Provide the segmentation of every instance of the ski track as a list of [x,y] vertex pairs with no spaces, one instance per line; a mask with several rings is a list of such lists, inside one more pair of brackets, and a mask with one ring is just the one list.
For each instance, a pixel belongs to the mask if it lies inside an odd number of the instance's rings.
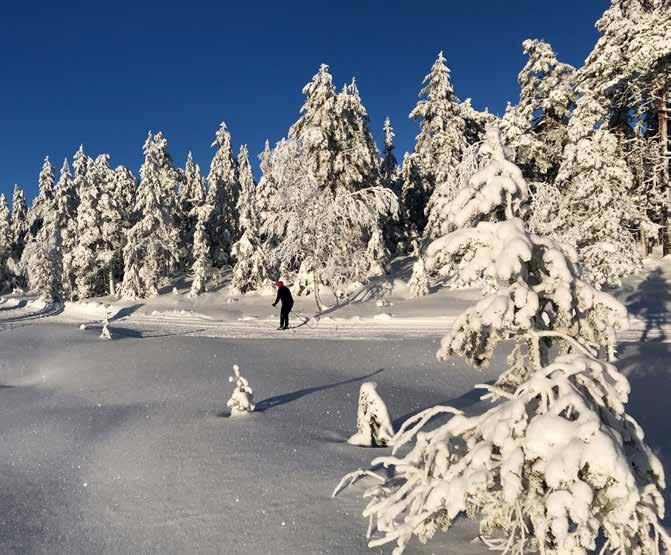
[[[159,333],[169,333],[218,338],[307,338],[363,340],[391,340],[405,337],[442,336],[450,331],[457,317],[392,317],[381,321],[373,318],[347,319],[325,317],[318,320],[311,319],[304,323],[306,317],[294,316],[289,332],[276,329],[277,323],[275,319],[254,319],[234,321],[214,319],[206,316],[190,317],[181,315],[175,316],[168,313],[138,314],[110,320],[110,328],[121,335],[128,331],[133,335],[152,336]],[[70,325],[86,324],[92,327],[100,326],[100,320],[65,315],[61,308],[49,306],[32,312],[22,303],[9,303],[5,300],[0,306],[0,333],[16,327],[44,323],[61,323]],[[649,341],[671,343],[671,325],[661,325],[650,331],[643,320],[631,318],[629,327],[617,334],[619,342],[637,342],[644,338]]]

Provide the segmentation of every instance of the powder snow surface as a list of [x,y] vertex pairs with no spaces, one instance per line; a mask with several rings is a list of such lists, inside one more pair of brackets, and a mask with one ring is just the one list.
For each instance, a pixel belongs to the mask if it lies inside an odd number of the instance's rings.
[[[369,553],[365,539],[364,501],[359,496],[365,485],[345,491],[333,500],[330,495],[340,478],[390,450],[358,448],[345,442],[356,431],[357,397],[361,383],[374,380],[398,430],[399,423],[420,409],[446,403],[470,412],[477,410],[478,396],[472,385],[493,380],[503,367],[506,348],[500,350],[487,373],[474,371],[457,358],[446,363],[435,360],[441,333],[478,293],[459,291],[433,294],[414,302],[392,294],[390,307],[376,307],[374,299],[331,313],[316,327],[303,326],[294,332],[276,332],[268,297],[250,296],[228,304],[224,294],[189,301],[182,295],[165,294],[147,303],[113,305],[110,300],[65,309],[10,296],[0,299],[0,553],[224,553],[228,554]],[[619,366],[631,382],[629,411],[646,430],[646,439],[660,457],[667,475],[671,475],[671,419],[667,418],[671,371],[671,269],[667,262],[650,265],[647,274],[630,279],[618,294],[635,318],[633,328],[621,337]],[[461,521],[448,535],[438,534],[426,547],[414,542],[407,553],[487,554],[484,544],[470,542],[477,534],[477,525]],[[226,402],[233,390],[228,378],[236,362],[254,390],[256,413],[228,419]],[[99,340],[102,314],[109,314],[113,341]],[[392,318],[374,319],[381,313],[390,313]]]
[[[28,322],[0,332],[0,421],[2,425],[0,465],[0,552],[90,553],[94,552],[159,553],[367,553],[362,503],[354,491],[333,499],[329,496],[342,475],[389,450],[357,448],[345,442],[356,429],[357,394],[362,383],[374,378],[395,420],[430,405],[449,401],[466,408],[478,400],[469,390],[475,382],[492,377],[436,361],[437,338],[387,341],[351,341],[308,339],[234,340],[151,333],[144,337],[128,333],[110,341],[98,340],[99,328],[81,330],[75,325]],[[254,389],[257,413],[234,418],[223,416],[233,386],[227,380],[237,362]],[[483,545],[469,544],[477,530],[467,522],[448,543],[462,553],[484,553]],[[446,536],[431,546],[418,548],[418,553],[430,553],[449,540]],[[125,331],[112,326],[113,334]]]

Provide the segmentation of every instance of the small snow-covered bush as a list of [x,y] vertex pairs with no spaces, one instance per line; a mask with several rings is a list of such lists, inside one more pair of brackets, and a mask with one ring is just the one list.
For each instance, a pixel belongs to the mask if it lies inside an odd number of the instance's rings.
[[376,446],[384,447],[390,445],[394,434],[391,419],[386,405],[376,390],[377,384],[373,382],[362,383],[358,402],[357,423],[357,432],[348,439],[349,444],[369,447]]
[[235,382],[235,388],[230,398],[227,402],[227,406],[231,409],[231,415],[233,416],[245,414],[254,411],[255,407],[253,400],[253,391],[246,378],[240,375],[240,368],[236,363],[233,367],[235,375],[228,378],[230,383]]

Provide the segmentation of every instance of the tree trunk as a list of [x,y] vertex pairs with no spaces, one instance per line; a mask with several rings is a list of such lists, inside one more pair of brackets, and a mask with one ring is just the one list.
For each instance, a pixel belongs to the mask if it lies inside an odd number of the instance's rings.
[[669,167],[671,160],[671,154],[669,151],[669,136],[668,117],[667,96],[669,87],[665,86],[662,90],[660,95],[658,109],[659,136],[662,161],[662,189],[666,198],[665,204],[662,210],[662,243],[662,249],[663,255],[671,254],[671,234],[669,230],[671,223],[671,212],[670,208],[671,200],[671,189],[669,185],[669,176],[670,172]]
[[322,312],[323,308],[320,297],[319,290],[319,280],[317,271],[313,269],[313,290],[314,298],[317,308],[318,312]]
[[116,288],[115,284],[113,268],[111,266],[108,273],[109,279],[109,291],[111,296],[115,296],[116,292]]

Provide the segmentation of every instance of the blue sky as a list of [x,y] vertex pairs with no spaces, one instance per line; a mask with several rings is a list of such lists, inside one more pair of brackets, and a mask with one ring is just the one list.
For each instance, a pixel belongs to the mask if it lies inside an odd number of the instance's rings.
[[32,199],[43,158],[48,154],[57,167],[83,143],[88,154],[110,153],[113,165],[124,164],[137,173],[141,160],[141,147],[149,129],[166,133],[175,162],[182,166],[189,148],[205,174],[211,158],[210,143],[220,121],[227,121],[236,148],[245,142],[253,155],[261,151],[266,137],[274,144],[297,118],[303,99],[300,91],[322,62],[329,64],[338,87],[355,75],[379,145],[384,117],[389,114],[397,133],[398,157],[412,148],[418,126],[407,117],[417,99],[421,82],[439,50],[444,50],[458,97],[472,97],[474,106],[499,113],[518,96],[517,75],[525,62],[520,43],[526,38],[541,38],[552,43],[561,60],[580,66],[598,37],[593,25],[608,5],[607,0],[536,0],[424,1],[232,2],[117,1],[113,2],[5,2],[0,21],[0,193],[10,193],[14,183],[19,183]]

